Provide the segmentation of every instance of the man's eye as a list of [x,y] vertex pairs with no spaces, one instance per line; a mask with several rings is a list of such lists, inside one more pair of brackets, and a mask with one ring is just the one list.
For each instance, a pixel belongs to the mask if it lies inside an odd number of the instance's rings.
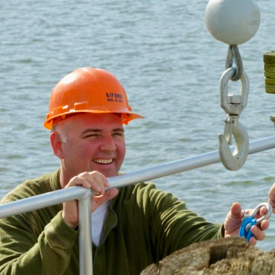
[[99,137],[99,134],[91,134],[84,136],[84,138],[92,138]]
[[125,135],[121,132],[115,132],[117,133],[113,133],[113,136],[123,137]]

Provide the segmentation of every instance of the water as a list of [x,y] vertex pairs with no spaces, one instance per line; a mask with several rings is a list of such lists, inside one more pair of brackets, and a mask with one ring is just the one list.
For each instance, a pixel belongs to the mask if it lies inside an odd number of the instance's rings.
[[[0,19],[0,74],[1,92],[0,111],[1,115],[0,126],[1,135],[0,144],[1,151],[0,162],[0,197],[25,180],[56,169],[59,164],[58,159],[52,153],[49,142],[49,133],[43,126],[50,92],[59,79],[76,68],[86,66],[103,68],[113,73],[123,84],[127,92],[132,109],[145,116],[145,120],[135,120],[126,127],[127,147],[127,155],[122,171],[127,172],[212,151],[218,148],[218,134],[223,131],[226,114],[220,107],[219,90],[219,82],[223,69],[228,46],[217,41],[207,31],[204,21],[204,13],[207,0],[187,1],[142,1],[113,1],[107,0],[95,1],[35,1],[31,0],[21,1],[11,0],[0,3],[1,12]],[[188,207],[212,222],[222,222],[232,203],[237,200],[246,208],[253,208],[259,203],[267,200],[267,193],[275,179],[274,163],[275,151],[271,150],[248,156],[247,162],[241,170],[234,172],[226,170],[221,163],[155,180],[158,187],[174,194],[187,202]],[[274,95],[265,94],[264,79],[263,54],[275,48],[273,35],[275,30],[273,6],[270,0],[257,1],[261,11],[261,24],[258,32],[251,40],[239,47],[243,60],[244,68],[250,79],[250,91],[247,108],[243,111],[240,120],[246,127],[251,141],[274,135],[274,129],[269,117],[274,114]],[[269,250],[275,247],[275,220],[273,215],[265,241],[259,243],[258,247]],[[229,87],[233,93],[239,93],[240,83],[229,82]]]

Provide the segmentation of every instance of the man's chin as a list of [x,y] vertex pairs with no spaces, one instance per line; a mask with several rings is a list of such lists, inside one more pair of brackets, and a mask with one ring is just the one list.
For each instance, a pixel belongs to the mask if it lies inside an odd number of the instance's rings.
[[98,167],[98,169],[94,169],[101,173],[106,177],[113,177],[118,175],[118,173],[116,169],[105,167]]

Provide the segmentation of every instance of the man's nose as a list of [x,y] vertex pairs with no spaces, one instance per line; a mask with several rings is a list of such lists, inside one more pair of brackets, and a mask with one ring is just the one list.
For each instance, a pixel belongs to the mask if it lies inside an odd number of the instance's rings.
[[111,134],[107,134],[109,135],[104,136],[102,140],[101,149],[101,150],[108,151],[115,151],[116,149],[116,145],[113,138]]

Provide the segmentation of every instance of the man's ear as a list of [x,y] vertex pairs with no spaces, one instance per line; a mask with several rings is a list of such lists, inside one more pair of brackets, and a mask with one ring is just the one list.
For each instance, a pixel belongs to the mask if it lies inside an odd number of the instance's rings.
[[51,145],[53,152],[58,158],[63,159],[64,157],[61,145],[62,143],[61,137],[60,136],[58,132],[56,131],[55,131],[50,134],[50,139]]

